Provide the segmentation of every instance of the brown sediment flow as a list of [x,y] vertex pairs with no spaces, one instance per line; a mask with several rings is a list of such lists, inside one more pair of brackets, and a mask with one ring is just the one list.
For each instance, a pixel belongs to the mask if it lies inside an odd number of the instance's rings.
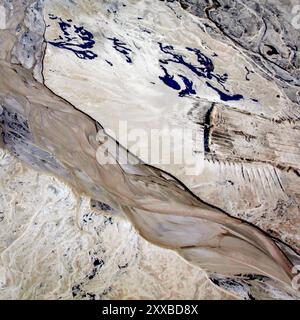
[[[28,120],[29,129],[33,137],[33,143],[43,150],[50,152],[60,162],[67,173],[67,181],[78,190],[87,194],[97,200],[103,200],[102,193],[121,207],[143,236],[150,241],[163,246],[184,251],[181,247],[194,245],[199,251],[199,257],[195,251],[192,259],[196,260],[200,267],[211,264],[212,268],[206,270],[210,272],[218,272],[223,274],[256,273],[267,275],[289,284],[292,277],[291,269],[292,265],[270,238],[254,227],[237,219],[231,218],[221,211],[202,202],[187,191],[162,176],[159,170],[142,164],[138,165],[139,175],[125,173],[121,166],[112,164],[100,165],[97,161],[96,155],[99,145],[96,139],[97,132],[95,121],[76,110],[73,106],[56,96],[44,86],[33,79],[30,71],[3,62],[1,66],[2,76],[0,90],[3,95],[13,97],[23,109],[16,112]],[[201,260],[201,253],[206,248],[205,260]],[[181,217],[187,217],[189,222],[185,225],[185,220]],[[94,191],[94,187],[103,189]],[[159,225],[155,219],[159,219]]]
[[[293,265],[275,243],[272,238],[251,224],[230,216],[219,209],[202,201],[168,173],[142,163],[131,155],[135,163],[124,167],[118,163],[101,165],[101,159],[106,151],[113,157],[113,151],[101,149],[101,142],[97,137],[100,125],[94,120],[54,93],[34,78],[32,68],[27,69],[19,65],[11,64],[9,55],[0,60],[0,96],[4,117],[2,128],[4,139],[4,145],[23,160],[36,167],[52,173],[65,181],[78,191],[86,194],[96,200],[108,203],[113,209],[124,213],[143,237],[152,243],[175,250],[189,262],[202,268],[210,274],[216,273],[226,276],[234,276],[238,274],[251,274],[264,275],[291,288],[292,271]],[[109,140],[112,148],[116,145],[116,141],[102,132],[102,136]],[[121,148],[120,151],[126,158],[127,150]],[[11,45],[11,41],[7,41],[7,46]],[[10,51],[4,48],[5,53]],[[24,130],[19,130],[22,125]]]

